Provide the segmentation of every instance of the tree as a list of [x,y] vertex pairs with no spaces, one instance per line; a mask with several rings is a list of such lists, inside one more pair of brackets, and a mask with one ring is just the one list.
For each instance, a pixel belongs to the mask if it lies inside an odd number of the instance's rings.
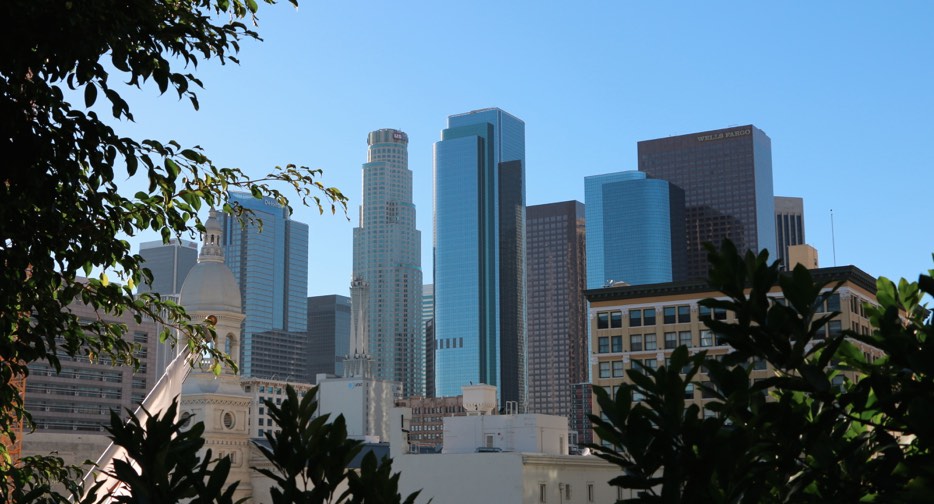
[[[839,286],[816,284],[807,269],[799,265],[791,274],[780,274],[778,262],[769,265],[767,253],[739,255],[732,244],[725,241],[719,253],[710,248],[711,284],[729,299],[701,301],[705,306],[730,310],[737,316],[734,324],[711,319],[705,323],[732,347],[732,352],[719,361],[702,352],[690,357],[684,346],[674,351],[669,366],[628,372],[629,383],[621,386],[614,398],[598,387],[595,392],[604,417],[592,416],[597,435],[608,444],[591,446],[600,457],[620,466],[624,473],[609,483],[636,491],[634,502],[916,502],[928,499],[934,490],[934,460],[931,449],[934,411],[934,332],[930,313],[921,303],[923,295],[934,295],[934,269],[914,282],[901,281],[898,286],[884,277],[877,280],[877,306],[867,306],[873,329],[867,336],[850,330],[824,338],[822,329],[839,313],[822,314],[818,308]],[[715,397],[706,406],[718,415],[701,419],[697,406],[684,407],[684,392],[695,385]],[[775,376],[761,381],[751,380],[749,363],[756,359],[768,361]],[[855,340],[874,346],[884,355],[877,359],[866,358],[851,341]],[[773,285],[779,285],[787,303],[778,303],[766,295]],[[703,366],[710,382],[695,383],[696,372]],[[645,398],[634,404],[633,393]]]
[[[16,420],[28,416],[13,380],[28,374],[28,363],[44,359],[59,370],[58,353],[96,360],[104,356],[119,364],[134,364],[133,344],[124,339],[125,326],[100,320],[83,322],[63,308],[76,299],[102,312],[154,319],[166,325],[162,338],[174,341],[176,329],[186,334],[193,355],[199,355],[212,331],[209,323],[190,320],[183,308],[154,294],[134,295],[134,286],[151,281],[151,274],[125,238],[153,229],[165,239],[204,231],[198,212],[206,206],[215,206],[247,220],[250,214],[225,202],[229,188],[247,189],[256,197],[271,196],[292,210],[283,188],[293,189],[302,203],[346,212],[346,197],[319,181],[322,172],[289,164],[255,180],[237,168],[216,167],[200,147],[185,147],[176,142],[122,137],[112,128],[115,122],[135,120],[128,105],[113,84],[115,78],[139,89],[153,82],[161,93],[171,91],[199,107],[195,90],[203,85],[194,73],[201,61],[235,62],[241,41],[260,38],[244,21],[256,22],[256,0],[103,0],[87,2],[48,0],[11,0],[0,3],[0,15],[7,23],[0,36],[0,160],[0,386],[0,434],[11,435]],[[133,177],[148,180],[148,190],[131,195],[120,193],[118,182]],[[13,470],[5,445],[0,447],[0,480],[29,474]],[[84,104],[76,107],[66,101],[65,88],[83,97]],[[108,114],[99,114],[93,106],[106,101]],[[1,501],[9,486],[0,485]],[[97,278],[79,278],[98,271]]]
[[[292,386],[286,386],[286,398],[279,407],[268,398],[264,405],[278,429],[265,432],[266,444],[255,443],[263,455],[272,464],[272,469],[254,468],[277,483],[271,490],[272,502],[278,504],[337,504],[345,502],[352,504],[412,504],[420,492],[416,492],[403,499],[398,490],[399,473],[392,474],[391,459],[387,458],[378,461],[372,451],[362,456],[360,472],[346,469],[363,448],[363,443],[348,438],[345,420],[341,414],[329,422],[329,414],[315,416],[317,387],[309,390],[300,400]],[[336,493],[345,481],[348,487],[343,493]]]

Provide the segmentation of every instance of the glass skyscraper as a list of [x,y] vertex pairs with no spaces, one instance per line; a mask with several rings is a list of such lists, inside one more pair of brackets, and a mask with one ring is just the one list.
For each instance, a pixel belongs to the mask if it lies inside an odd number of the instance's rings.
[[367,161],[363,166],[363,193],[358,226],[353,232],[353,279],[362,280],[369,286],[365,316],[367,320],[369,351],[372,361],[371,369],[375,378],[402,383],[404,397],[425,395],[425,353],[421,322],[422,282],[421,259],[421,234],[416,228],[416,211],[412,196],[413,178],[408,166],[407,146],[408,138],[404,132],[393,129],[382,129],[368,133]]
[[482,383],[497,386],[501,408],[515,404],[522,412],[526,405],[526,381],[525,220],[525,157],[524,122],[497,107],[449,116],[447,127],[434,147],[434,237],[435,353],[436,395],[457,396],[464,385]]
[[351,301],[349,297],[338,295],[325,295],[307,297],[309,345],[306,376],[308,383],[316,383],[316,374],[325,373],[339,376],[343,376],[343,357],[349,354],[350,350]]
[[[253,218],[261,221],[261,230],[259,222],[241,224],[236,218],[225,214],[223,223],[224,253],[225,261],[239,285],[246,319],[243,324],[240,363],[242,376],[280,379],[284,376],[295,376],[296,368],[303,368],[302,364],[291,359],[276,359],[276,345],[254,345],[255,338],[263,338],[261,333],[275,331],[275,338],[287,338],[291,343],[287,346],[302,348],[307,342],[308,225],[290,219],[288,208],[281,206],[272,198],[254,199],[250,193],[230,192],[229,203],[252,210]],[[269,355],[253,355],[258,351]]]
[[684,191],[666,181],[647,178],[645,173],[636,170],[584,177],[587,227],[587,288],[601,288],[609,281],[624,282],[632,285],[668,282],[685,278],[686,256],[684,229]]
[[762,249],[768,249],[772,260],[776,257],[771,147],[771,140],[763,131],[752,125],[742,126],[638,142],[638,168],[651,177],[667,180],[685,191],[685,224],[689,278],[707,278],[708,267],[707,253],[702,244],[709,242],[718,247],[724,238],[729,238],[740,252],[751,250],[757,253]]

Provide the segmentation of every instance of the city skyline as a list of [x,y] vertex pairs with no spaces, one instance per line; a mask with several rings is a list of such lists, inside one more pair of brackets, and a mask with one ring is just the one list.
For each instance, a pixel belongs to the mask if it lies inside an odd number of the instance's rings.
[[[350,199],[350,219],[296,206],[295,219],[311,225],[308,295],[346,294],[352,269],[351,236],[362,187],[359,176],[360,140],[371,130],[389,126],[409,134],[409,159],[419,230],[431,230],[431,146],[438,138],[438,123],[453,112],[499,105],[527,122],[527,158],[534,170],[527,175],[527,205],[584,199],[584,176],[637,169],[637,141],[743,124],[756,124],[772,139],[774,194],[804,198],[809,242],[820,251],[822,266],[853,264],[874,275],[912,278],[931,267],[934,235],[918,233],[919,207],[934,174],[921,146],[934,134],[934,124],[926,120],[934,106],[934,67],[919,65],[934,48],[924,21],[934,16],[934,4],[912,2],[897,10],[878,5],[848,4],[740,6],[717,1],[674,9],[666,5],[539,6],[479,3],[475,11],[449,4],[428,10],[421,4],[365,9],[360,6],[302,3],[298,11],[281,4],[262,9],[258,28],[264,43],[244,42],[239,66],[206,66],[198,71],[207,88],[199,94],[201,112],[152,92],[131,92],[126,96],[137,120],[120,131],[201,146],[220,166],[236,166],[257,177],[273,166],[293,162],[324,170],[323,183],[340,188]],[[476,47],[443,48],[449,30],[469,27],[477,34]],[[422,240],[423,272],[431,271],[430,242]],[[380,74],[380,94],[364,87]],[[139,235],[131,243],[158,239],[158,235]],[[375,46],[368,42],[374,36],[394,43]],[[244,87],[264,90],[244,97]],[[146,187],[120,186],[129,194]],[[483,67],[502,73],[492,80]],[[480,13],[497,12],[492,22]]]

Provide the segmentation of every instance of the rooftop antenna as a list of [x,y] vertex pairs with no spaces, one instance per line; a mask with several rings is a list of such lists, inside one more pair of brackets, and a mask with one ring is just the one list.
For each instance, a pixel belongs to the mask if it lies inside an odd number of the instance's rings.
[[830,208],[831,227],[832,235],[832,246],[834,266],[837,266],[835,246],[835,238],[834,227],[833,210]]

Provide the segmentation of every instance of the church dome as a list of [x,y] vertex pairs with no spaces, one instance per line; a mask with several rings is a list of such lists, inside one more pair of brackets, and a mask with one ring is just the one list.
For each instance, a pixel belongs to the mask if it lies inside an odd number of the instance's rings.
[[241,313],[242,307],[239,287],[230,270],[223,262],[198,262],[190,271],[181,289],[179,302],[188,312],[197,311],[223,311]]
[[184,282],[180,291],[179,302],[189,312],[228,312],[243,313],[239,287],[232,273],[224,261],[221,242],[221,229],[215,210],[211,209],[209,217],[205,224],[204,242],[196,265],[191,269]]

